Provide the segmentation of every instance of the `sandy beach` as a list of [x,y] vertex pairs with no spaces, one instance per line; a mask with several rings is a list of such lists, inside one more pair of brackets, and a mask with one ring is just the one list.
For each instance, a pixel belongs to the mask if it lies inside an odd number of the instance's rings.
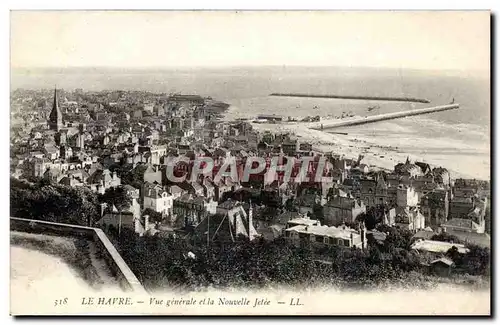
[[[268,131],[276,133],[289,132],[301,139],[312,143],[315,149],[327,153],[333,153],[343,155],[348,158],[357,158],[360,154],[364,156],[362,162],[372,167],[376,167],[387,170],[393,170],[395,164],[405,161],[408,156],[412,161],[424,161],[435,167],[444,167],[450,170],[453,178],[463,177],[485,179],[489,179],[489,161],[484,161],[483,166],[478,166],[477,157],[469,155],[468,151],[483,150],[484,154],[489,154],[489,147],[487,142],[483,148],[473,147],[461,142],[450,139],[435,139],[431,141],[424,137],[419,137],[407,132],[404,127],[397,127],[391,122],[379,122],[376,127],[386,129],[389,136],[383,137],[375,137],[368,135],[352,134],[348,128],[331,130],[335,132],[349,132],[348,135],[334,134],[317,130],[308,129],[309,123],[258,124],[252,123],[253,127],[260,132]],[[459,146],[459,151],[463,153],[458,159],[452,155],[441,154],[452,146]],[[416,149],[421,148],[423,150],[413,150],[409,152],[399,146],[412,146]],[[403,122],[410,124],[419,118],[408,118]]]

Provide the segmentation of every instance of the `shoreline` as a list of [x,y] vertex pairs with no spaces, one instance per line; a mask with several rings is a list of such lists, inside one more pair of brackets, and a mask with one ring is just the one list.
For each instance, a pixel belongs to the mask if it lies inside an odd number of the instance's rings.
[[[312,143],[313,147],[324,153],[332,152],[351,159],[355,159],[360,155],[364,156],[362,162],[371,168],[389,171],[393,171],[396,164],[405,161],[408,156],[411,161],[418,161],[427,160],[419,155],[396,151],[396,147],[370,144],[363,140],[351,139],[342,139],[342,136],[321,131],[308,129],[302,126],[298,126],[294,128],[282,127],[276,127],[277,124],[272,124],[272,127],[267,128],[262,124],[257,124],[256,129],[275,133],[286,132],[288,131],[298,138]],[[478,179],[489,180],[488,178],[468,174],[450,168],[445,165],[428,162],[433,167],[443,167],[449,170],[453,178],[474,178]],[[359,144],[365,142],[364,146]]]
[[[369,137],[364,138],[347,138],[341,135],[308,128],[308,123],[286,123],[282,124],[278,123],[274,124],[264,123],[251,123],[252,127],[259,132],[263,132],[267,131],[274,134],[281,133],[289,133],[304,141],[310,142],[313,146],[313,150],[325,153],[333,152],[333,153],[353,159],[357,159],[359,155],[363,155],[363,162],[371,168],[386,171],[393,171],[396,164],[405,161],[408,156],[413,161],[422,161],[427,163],[433,167],[444,167],[449,171],[453,179],[462,178],[471,178],[490,181],[490,177],[473,172],[479,170],[477,166],[471,172],[463,172],[463,166],[450,166],[449,162],[446,157],[442,160],[435,157],[425,157],[425,154],[405,152],[397,146],[387,144],[383,145],[370,142]],[[237,121],[232,115],[238,111],[238,107],[231,105],[222,113],[222,120],[227,121]],[[403,143],[410,141],[410,137],[405,140],[403,135],[400,141]],[[459,165],[461,159],[455,160]]]

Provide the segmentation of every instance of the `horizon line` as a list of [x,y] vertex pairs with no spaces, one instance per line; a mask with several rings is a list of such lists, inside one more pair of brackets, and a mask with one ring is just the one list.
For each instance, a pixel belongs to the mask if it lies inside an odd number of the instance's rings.
[[162,70],[185,69],[212,69],[216,70],[220,69],[243,68],[250,68],[254,69],[259,68],[326,68],[353,69],[373,69],[392,70],[415,71],[453,72],[459,72],[463,73],[472,72],[491,72],[491,69],[471,69],[449,68],[445,69],[427,68],[404,67],[384,66],[344,65],[308,65],[304,64],[299,65],[295,64],[291,65],[285,64],[248,65],[242,64],[240,65],[182,65],[176,66],[172,65],[160,66],[124,66],[102,65],[97,65],[79,66],[75,65],[69,66],[10,66],[10,70],[23,69],[29,69],[40,70],[44,69],[48,70],[53,69],[58,69],[62,70],[67,69],[118,69],[141,70],[147,70],[158,69]]

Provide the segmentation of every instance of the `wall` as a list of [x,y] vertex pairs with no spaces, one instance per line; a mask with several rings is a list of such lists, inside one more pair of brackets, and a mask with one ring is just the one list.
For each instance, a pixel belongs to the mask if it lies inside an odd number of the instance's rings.
[[110,241],[101,229],[74,225],[49,222],[36,220],[10,217],[10,229],[13,230],[32,233],[41,233],[51,235],[79,237],[83,237],[93,241],[101,252],[109,267],[124,290],[140,294],[146,294],[146,292],[137,278],[133,273]]

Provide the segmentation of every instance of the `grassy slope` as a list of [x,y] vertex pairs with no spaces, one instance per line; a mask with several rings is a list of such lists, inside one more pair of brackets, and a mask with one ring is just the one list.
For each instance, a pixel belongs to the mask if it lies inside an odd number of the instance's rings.
[[47,254],[60,258],[69,265],[72,270],[79,276],[87,282],[90,287],[94,289],[100,289],[105,285],[110,284],[109,282],[115,282],[115,280],[103,273],[92,259],[89,250],[93,244],[84,239],[54,236],[39,234],[34,234],[11,231],[11,245],[40,251]]

